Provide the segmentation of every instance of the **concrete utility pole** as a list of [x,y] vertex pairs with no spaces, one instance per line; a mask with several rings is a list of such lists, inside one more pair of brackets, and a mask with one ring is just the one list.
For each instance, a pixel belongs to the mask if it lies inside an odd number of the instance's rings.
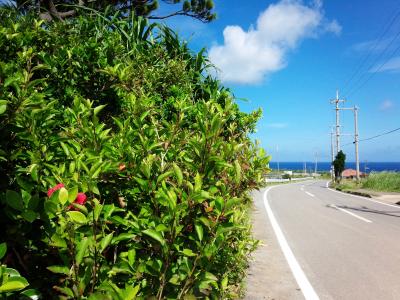
[[358,145],[359,141],[358,132],[358,107],[356,106],[354,106],[354,117],[355,131],[354,138],[355,150],[356,168],[356,178],[358,182],[360,179],[359,160],[359,152]]
[[314,172],[316,175],[317,171],[318,157],[318,152],[315,152],[315,167]]
[[[354,136],[355,152],[356,168],[356,178],[358,182],[360,180],[359,159],[359,151],[358,146],[359,142],[358,129],[358,109],[360,109],[356,106],[352,107],[354,108],[349,108],[339,107],[339,103],[341,102],[345,102],[345,100],[340,100],[339,97],[339,92],[337,91],[336,95],[336,99],[332,100],[331,101],[332,104],[335,104],[336,118],[336,134],[335,132],[336,138],[336,155],[340,150],[340,136],[343,135],[348,135],[346,134],[341,134],[340,131],[340,123],[339,114],[340,110],[352,110],[354,114],[354,127],[355,131]],[[334,160],[333,149],[333,132],[331,132],[331,143],[332,161]]]
[[334,133],[332,129],[331,134],[331,177],[333,181],[334,179],[334,170],[333,161],[335,160],[334,151]]
[[336,99],[332,100],[331,101],[332,104],[335,104],[336,116],[336,155],[340,150],[340,117],[339,112],[340,110],[339,105],[341,102],[345,102],[345,100],[340,100],[339,97],[339,91],[337,91],[336,94]]
[[277,144],[276,146],[276,158],[277,156],[276,160],[277,158],[277,163],[278,173],[280,173],[279,156],[278,158],[279,149]]

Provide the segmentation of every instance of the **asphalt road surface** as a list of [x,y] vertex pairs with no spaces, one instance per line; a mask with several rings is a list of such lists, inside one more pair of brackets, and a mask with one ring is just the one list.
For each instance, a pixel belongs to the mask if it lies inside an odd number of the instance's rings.
[[265,191],[264,196],[264,202],[268,215],[278,239],[293,274],[306,299],[341,299],[361,300],[400,299],[400,207],[393,205],[380,203],[366,198],[349,195],[328,189],[326,181],[309,181],[300,183],[275,186]]

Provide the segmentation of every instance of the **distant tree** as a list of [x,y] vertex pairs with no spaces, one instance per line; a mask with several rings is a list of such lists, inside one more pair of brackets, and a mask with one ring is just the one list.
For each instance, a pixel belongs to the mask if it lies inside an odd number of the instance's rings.
[[214,4],[213,0],[161,0],[162,2],[179,7],[175,10],[165,15],[160,15],[156,12],[159,7],[159,0],[15,0],[16,7],[22,11],[33,11],[39,13],[41,18],[49,21],[54,20],[62,20],[76,16],[79,9],[74,5],[82,7],[94,9],[100,11],[104,11],[109,5],[126,14],[133,13],[138,16],[144,16],[150,19],[164,19],[178,15],[191,17],[199,20],[203,22],[210,22],[216,18],[216,14],[213,12]]
[[342,151],[339,151],[335,158],[335,159],[332,163],[334,167],[335,177],[335,181],[337,181],[337,182],[341,180],[341,175],[345,168],[345,164],[346,156]]

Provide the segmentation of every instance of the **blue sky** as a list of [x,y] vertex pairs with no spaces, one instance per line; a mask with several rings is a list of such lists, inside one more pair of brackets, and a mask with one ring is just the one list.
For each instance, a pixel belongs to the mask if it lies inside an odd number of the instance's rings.
[[[219,76],[238,98],[246,98],[248,102],[237,100],[242,110],[249,111],[262,107],[264,114],[258,125],[258,132],[254,135],[273,157],[277,157],[277,145],[279,161],[296,161],[313,160],[316,151],[321,161],[330,161],[330,128],[334,123],[334,108],[329,102],[339,89],[347,99],[346,106],[359,106],[359,130],[361,139],[400,127],[400,51],[395,51],[400,45],[400,33],[400,3],[395,0],[309,1],[285,0],[281,1],[233,0],[229,1],[215,0],[218,20],[207,25],[189,18],[180,17],[168,20],[168,24],[189,40],[192,49],[197,50],[206,47],[214,64],[220,68]],[[360,159],[371,161],[400,161],[400,131],[380,138],[360,143]],[[342,112],[343,131],[353,133],[353,118],[351,112]],[[354,159],[354,147],[350,145],[342,147],[350,162]],[[343,144],[351,142],[352,136],[343,137]],[[393,19],[393,24],[389,28],[389,22]],[[360,72],[356,72],[361,64]]]

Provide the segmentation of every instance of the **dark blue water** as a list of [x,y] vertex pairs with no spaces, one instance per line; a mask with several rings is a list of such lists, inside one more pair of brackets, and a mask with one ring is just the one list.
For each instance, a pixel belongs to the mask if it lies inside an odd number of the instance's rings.
[[[400,162],[360,162],[360,171],[369,173],[370,172],[393,171],[400,172]],[[304,170],[304,162],[279,162],[279,170]],[[331,162],[318,162],[317,167],[317,171],[329,171],[331,167]],[[313,172],[315,169],[315,162],[306,162],[307,172]],[[356,169],[355,162],[347,162],[345,168]],[[278,169],[278,162],[270,162],[270,168],[275,170]]]

